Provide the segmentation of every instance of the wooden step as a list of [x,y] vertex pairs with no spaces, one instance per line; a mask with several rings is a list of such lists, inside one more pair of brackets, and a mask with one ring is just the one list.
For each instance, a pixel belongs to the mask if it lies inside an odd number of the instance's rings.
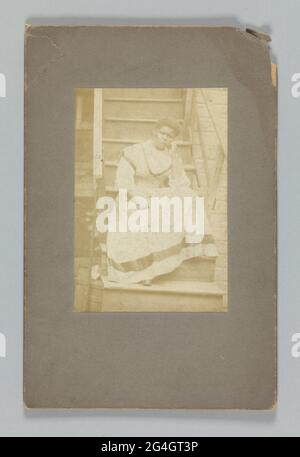
[[[125,138],[138,140],[139,141],[143,141],[149,139],[151,136],[156,123],[157,119],[134,118],[130,118],[106,117],[103,124],[103,136],[121,139]],[[183,120],[178,119],[179,122]]]
[[[134,139],[123,139],[109,138],[105,137],[102,142],[103,146],[103,154],[104,160],[118,161],[121,157],[122,151],[125,147],[130,146],[139,142],[138,138]],[[191,154],[192,149],[192,145],[190,142],[180,141],[176,141],[178,153],[182,159],[184,164],[188,165],[189,164],[193,164],[192,153]]]
[[177,269],[170,273],[162,276],[162,278],[166,280],[185,281],[185,282],[189,281],[210,282],[214,281],[215,277],[215,271],[216,257],[202,256],[204,257],[194,258],[184,261]]
[[125,98],[109,97],[104,99],[103,112],[103,117],[151,118],[160,119],[165,117],[182,118],[184,114],[184,107],[182,99],[158,99],[136,98]]
[[183,94],[183,88],[106,88],[102,90],[104,98],[111,97],[116,97],[121,98],[119,97],[130,98],[144,98],[157,99],[164,98],[162,99],[171,98],[182,98]]
[[106,312],[206,312],[213,312],[226,311],[223,305],[223,293],[219,286],[213,282],[205,282],[191,281],[184,283],[181,281],[168,281],[162,280],[153,282],[151,286],[144,286],[140,284],[125,285],[108,281],[107,278],[102,278],[104,286],[103,291],[103,302],[100,306],[100,310]]

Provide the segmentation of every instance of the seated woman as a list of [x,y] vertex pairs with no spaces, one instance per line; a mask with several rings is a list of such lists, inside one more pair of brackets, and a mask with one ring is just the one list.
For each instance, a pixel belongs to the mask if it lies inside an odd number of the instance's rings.
[[[116,178],[116,188],[127,190],[129,197],[141,196],[147,199],[156,196],[177,196],[182,198],[188,196],[197,196],[191,188],[190,182],[184,170],[183,162],[176,152],[175,138],[179,135],[180,129],[176,121],[172,119],[163,119],[158,121],[153,132],[153,137],[147,141],[124,148],[118,167]],[[170,233],[150,230],[146,232],[133,233],[129,231],[125,232],[108,232],[107,239],[108,280],[123,283],[142,283],[148,286],[154,278],[171,272],[180,266],[183,261],[199,255],[199,244],[203,238],[191,233],[171,231]]]

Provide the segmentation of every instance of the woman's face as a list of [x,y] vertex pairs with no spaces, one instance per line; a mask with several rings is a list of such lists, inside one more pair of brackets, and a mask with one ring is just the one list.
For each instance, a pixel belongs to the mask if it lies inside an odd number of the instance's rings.
[[173,129],[167,126],[163,126],[154,131],[155,141],[157,147],[161,149],[168,148],[170,147],[172,143],[175,138],[175,133]]

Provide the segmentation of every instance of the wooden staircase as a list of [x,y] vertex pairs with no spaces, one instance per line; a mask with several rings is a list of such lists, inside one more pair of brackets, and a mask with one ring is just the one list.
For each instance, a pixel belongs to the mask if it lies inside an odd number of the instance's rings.
[[[223,293],[214,279],[215,273],[215,265],[218,254],[212,233],[207,233],[201,247],[200,257],[186,261],[177,269],[173,272],[155,279],[151,286],[144,286],[139,284],[125,285],[107,281],[105,237],[101,236],[101,280],[94,281],[94,287],[103,289],[101,293],[101,301],[91,303],[93,311],[121,312],[140,311],[164,311],[203,311],[208,312],[223,311]],[[121,154],[122,149],[126,146],[148,139],[157,120],[168,116],[177,118],[183,126],[185,122],[187,99],[185,89],[103,89],[103,126],[102,130],[103,178],[103,190],[106,195],[115,196],[116,190],[114,182],[117,167]],[[187,136],[178,140],[178,150],[183,160],[186,172],[194,189],[199,187],[198,178],[192,152],[192,144]]]

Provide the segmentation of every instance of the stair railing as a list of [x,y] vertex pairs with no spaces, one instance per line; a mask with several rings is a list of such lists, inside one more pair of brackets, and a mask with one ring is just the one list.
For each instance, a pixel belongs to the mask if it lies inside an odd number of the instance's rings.
[[[220,183],[221,175],[224,163],[226,157],[225,148],[208,101],[204,89],[186,89],[184,103],[184,110],[183,133],[184,139],[193,142],[192,128],[196,127],[199,140],[199,145],[201,148],[201,153],[206,181],[207,186],[206,201],[209,215],[215,206],[217,190]],[[208,161],[204,145],[202,139],[202,129],[200,113],[200,109],[197,102],[197,92],[198,90],[200,91],[209,115],[210,120],[213,126],[218,142],[214,167],[211,173],[209,170]],[[196,169],[198,177],[198,181],[200,182],[200,173],[196,164]],[[197,159],[198,158],[194,157],[195,163],[197,164]]]

